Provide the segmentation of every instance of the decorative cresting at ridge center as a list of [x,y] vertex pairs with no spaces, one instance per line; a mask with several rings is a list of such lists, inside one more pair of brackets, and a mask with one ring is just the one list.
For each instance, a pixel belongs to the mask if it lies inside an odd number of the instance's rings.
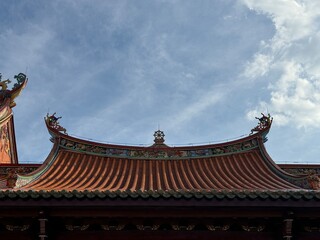
[[154,138],[155,145],[160,145],[164,144],[165,139],[164,138],[165,135],[163,131],[159,130],[155,131],[154,135],[153,135],[155,139]]
[[[195,149],[183,149],[183,147],[171,147],[164,144],[164,132],[159,130],[154,132],[154,144],[148,147],[138,147],[114,146],[110,147],[99,144],[88,142],[82,143],[67,137],[66,130],[58,121],[61,117],[56,117],[54,112],[51,116],[49,113],[45,119],[48,127],[63,134],[59,134],[59,143],[60,147],[77,152],[88,153],[95,155],[111,157],[146,159],[170,159],[195,158],[213,156],[220,156],[238,152],[247,151],[258,147],[258,143],[257,139],[251,139],[239,142],[214,146],[215,145],[199,146],[195,147]],[[257,118],[259,121],[258,125],[252,129],[251,133],[264,131],[271,126],[272,119],[269,114],[268,116],[262,114],[262,118]],[[57,137],[54,132],[50,132],[53,140]],[[267,132],[262,137],[265,142]]]

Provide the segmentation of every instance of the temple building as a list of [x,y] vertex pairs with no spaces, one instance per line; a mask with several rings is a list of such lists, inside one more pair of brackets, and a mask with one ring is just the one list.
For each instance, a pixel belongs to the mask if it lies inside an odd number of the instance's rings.
[[246,137],[232,141],[216,144],[174,147],[166,145],[164,133],[160,130],[154,132],[154,143],[148,147],[106,144],[81,139],[68,135],[66,129],[61,126],[59,119],[55,114],[47,114],[45,122],[53,144],[52,150],[42,164],[19,164],[15,139],[12,109],[15,105],[14,100],[26,85],[27,77],[21,73],[14,77],[18,81],[11,90],[6,89],[9,80],[1,81],[0,100],[0,126],[1,132],[0,155],[0,239],[178,239],[320,239],[320,165],[277,165],[268,154],[264,144],[272,124],[272,116],[263,114],[258,119],[258,125],[252,129]]

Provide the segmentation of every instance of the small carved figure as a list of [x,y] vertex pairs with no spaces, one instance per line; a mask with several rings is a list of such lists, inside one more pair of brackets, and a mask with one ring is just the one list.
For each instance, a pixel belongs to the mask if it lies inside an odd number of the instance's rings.
[[26,75],[22,73],[18,73],[20,74],[14,76],[14,77],[17,81],[17,83],[15,83],[13,88],[16,88],[20,86],[26,79]]
[[14,77],[20,85],[22,83],[26,80],[26,75],[22,73],[18,73],[20,74],[14,76]]
[[0,84],[1,88],[0,93],[0,100],[10,97],[10,91],[6,89],[8,88],[7,84],[11,82],[10,81],[9,79],[2,81],[2,76],[0,72]]
[[2,87],[1,91],[3,91],[7,90],[9,82],[10,84],[11,82],[8,78],[7,80],[1,81],[0,82],[0,86]]
[[74,148],[74,143],[73,142],[69,142],[69,141],[65,143],[65,146],[69,148]]
[[246,149],[252,147],[252,144],[249,142],[245,143],[242,145],[243,150],[244,149]]
[[269,113],[267,116],[262,113],[261,112],[262,117],[258,118],[260,117],[254,117],[259,120],[259,122],[257,126],[251,130],[251,134],[256,131],[260,131],[270,126],[272,121],[272,119]]
[[226,153],[224,152],[226,151],[221,148],[215,148],[212,150],[213,154],[221,154]]
[[66,132],[66,129],[59,125],[57,125],[56,128],[57,130],[64,133],[64,134],[68,134]]
[[57,121],[63,117],[57,117],[55,116],[56,112],[54,113],[53,114],[49,116],[49,114],[47,114],[47,118],[49,122],[49,125],[56,125],[60,123]]
[[85,151],[86,149],[86,145],[78,143],[75,145],[75,149],[78,150]]
[[58,121],[58,120],[63,117],[57,117],[55,116],[56,112],[51,115],[50,116],[48,112],[47,114],[47,118],[46,119],[49,125],[50,126],[57,130],[65,133],[66,135],[66,129],[61,126],[60,125]]
[[261,112],[262,117],[258,118],[258,117],[255,118],[259,120],[259,125],[262,127],[269,126],[269,125],[271,122],[271,117],[269,113],[268,116],[267,116],[262,113]]
[[320,188],[320,179],[318,175],[316,174],[310,174],[308,177],[308,181],[311,188],[311,189],[315,190],[319,190]]
[[17,176],[17,174],[15,170],[13,168],[8,174],[6,178],[7,179],[6,186],[9,188],[14,188],[16,184]]

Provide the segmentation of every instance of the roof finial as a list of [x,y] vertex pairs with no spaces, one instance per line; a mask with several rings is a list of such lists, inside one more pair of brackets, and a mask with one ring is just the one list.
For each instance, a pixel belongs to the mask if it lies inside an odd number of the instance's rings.
[[163,144],[165,140],[164,141],[164,136],[165,136],[164,132],[160,130],[159,130],[155,131],[155,132],[153,136],[155,137],[154,142],[157,144]]

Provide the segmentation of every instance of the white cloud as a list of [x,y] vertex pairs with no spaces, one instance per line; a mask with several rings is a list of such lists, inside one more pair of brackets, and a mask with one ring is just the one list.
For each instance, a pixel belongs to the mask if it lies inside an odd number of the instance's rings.
[[267,76],[270,81],[269,90],[271,91],[269,100],[258,104],[255,110],[249,111],[248,116],[261,111],[262,106],[267,105],[275,117],[275,123],[282,125],[294,124],[299,128],[320,127],[320,60],[319,56],[320,50],[319,44],[320,40],[320,1],[298,1],[290,0],[269,1],[243,0],[242,2],[250,9],[259,13],[265,14],[273,21],[276,32],[272,39],[261,44],[260,52],[256,53],[253,59],[247,66],[244,72],[245,77],[257,79],[263,76]]
[[246,77],[250,78],[254,78],[259,77],[264,75],[270,70],[270,66],[272,61],[272,56],[259,53],[258,53],[254,56],[254,60],[248,64],[248,65],[245,70],[244,75]]

